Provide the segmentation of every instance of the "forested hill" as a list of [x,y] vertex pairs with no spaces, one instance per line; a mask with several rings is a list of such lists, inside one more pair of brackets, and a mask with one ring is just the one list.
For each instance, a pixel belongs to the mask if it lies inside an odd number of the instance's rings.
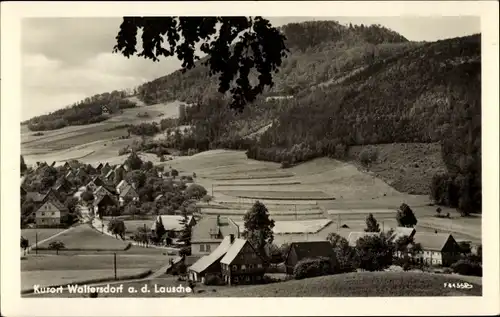
[[[333,21],[315,21],[313,22],[295,23],[284,25],[281,29],[287,38],[286,43],[290,53],[277,74],[274,74],[275,88],[268,94],[294,94],[306,88],[323,83],[351,72],[364,65],[393,56],[419,44],[410,42],[402,36],[388,29],[378,25],[364,26],[345,26]],[[202,66],[200,62],[198,67],[184,73],[178,71],[142,85],[139,89],[139,96],[147,105],[176,99],[188,102],[194,102],[199,101],[201,96],[217,91],[217,76],[209,77],[207,68]]]
[[[195,146],[199,150],[221,147],[247,150],[248,158],[293,164],[320,156],[344,157],[348,146],[399,142],[412,143],[441,142],[443,158],[449,173],[437,176],[429,186],[434,199],[442,204],[458,207],[465,213],[480,211],[481,202],[481,36],[474,35],[428,43],[413,43],[382,27],[345,27],[332,22],[309,22],[284,26],[291,53],[276,76],[276,85],[270,94],[294,96],[286,99],[270,101],[262,98],[247,107],[243,113],[236,114],[227,109],[225,100],[214,96],[217,86],[216,78],[208,78],[207,71],[201,67],[183,74],[178,72],[144,85],[140,90],[143,101],[154,102],[176,99],[197,103],[187,108],[182,123],[194,126],[192,133],[170,144],[186,150]],[[245,137],[258,130],[266,131],[253,140]],[[320,33],[319,40],[313,37]]]

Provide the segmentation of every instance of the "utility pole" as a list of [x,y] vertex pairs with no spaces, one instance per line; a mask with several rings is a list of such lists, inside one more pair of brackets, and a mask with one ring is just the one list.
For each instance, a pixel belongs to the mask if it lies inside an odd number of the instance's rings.
[[38,243],[38,233],[36,230],[36,234],[35,239],[36,239],[35,246],[35,254],[38,254],[37,250],[38,251],[37,245]]
[[116,253],[114,253],[114,277],[116,281],[117,279],[117,274],[116,259]]
[[214,185],[212,182],[211,187],[211,195],[213,198],[213,191]]

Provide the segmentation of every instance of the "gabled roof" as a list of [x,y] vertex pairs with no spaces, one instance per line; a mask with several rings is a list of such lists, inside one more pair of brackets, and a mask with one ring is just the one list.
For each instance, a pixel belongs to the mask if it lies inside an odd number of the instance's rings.
[[131,186],[130,185],[126,180],[121,180],[116,187],[117,190],[120,191],[127,186]]
[[[58,200],[56,199],[49,199],[43,204],[49,203],[49,202],[53,204],[58,210],[63,212],[68,211],[67,207]],[[43,205],[39,207],[41,208]]]
[[231,246],[230,237],[225,237],[216,249],[210,254],[201,258],[190,267],[190,270],[195,271],[193,272],[201,273],[213,264],[220,260],[227,252]]
[[67,178],[73,176],[73,171],[71,170],[69,170],[65,176]]
[[105,176],[105,178],[107,178],[111,177],[111,174],[112,176],[115,172],[112,168],[110,171],[109,170]]
[[359,239],[364,237],[380,235],[380,233],[374,232],[350,232],[350,233],[347,239],[349,244],[351,247],[355,247],[357,242]]
[[103,194],[105,195],[100,195],[94,199],[93,204],[95,206],[96,206],[100,203],[106,198],[104,197],[108,197],[108,199],[109,199],[115,204],[116,204],[115,200],[108,194]]
[[295,242],[291,243],[289,251],[287,255],[287,259],[289,253],[294,250],[298,260],[306,258],[329,257],[334,257],[334,252],[332,246],[329,241],[305,241],[303,242]]
[[97,187],[94,191],[94,194],[99,195],[112,195],[112,194],[107,188],[103,186],[101,186]]
[[96,168],[97,169],[99,169],[103,167],[103,164],[101,163],[99,163]]
[[411,238],[412,237],[415,235],[416,231],[414,228],[400,227],[396,227],[394,230],[393,234],[391,235],[390,240],[394,242],[401,238],[402,237],[407,236]]
[[223,238],[232,234],[237,238],[238,238],[240,234],[240,230],[238,225],[228,217],[222,216],[218,217],[212,216],[208,216],[202,218],[193,228],[192,232],[192,236],[191,243],[196,242],[221,241],[221,239],[214,239],[211,235],[222,235]]
[[414,237],[414,242],[420,244],[423,250],[442,251],[449,238],[454,239],[451,234],[447,233],[431,233],[417,232]]
[[134,188],[133,187],[129,185],[130,186],[127,186],[120,191],[120,197],[124,197],[128,195],[129,194],[135,197],[138,197],[138,195]]
[[233,243],[227,251],[225,255],[220,261],[221,263],[225,264],[230,265],[242,250],[245,246],[247,243],[253,250],[253,246],[245,239],[241,239],[237,238],[239,239],[235,239]]

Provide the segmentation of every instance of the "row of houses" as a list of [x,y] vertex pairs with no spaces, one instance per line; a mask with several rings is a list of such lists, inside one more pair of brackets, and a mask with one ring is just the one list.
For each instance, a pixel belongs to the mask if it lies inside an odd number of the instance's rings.
[[[424,232],[417,232],[414,228],[396,227],[391,237],[390,238],[392,242],[396,242],[401,237],[406,236],[412,239],[415,244],[420,244],[422,250],[411,256],[415,262],[430,265],[436,265],[449,266],[454,263],[460,258],[462,251],[458,243],[450,233]],[[363,237],[378,235],[381,233],[355,232],[351,232],[347,239],[350,246],[354,247],[359,239]],[[398,251],[397,250],[396,256],[401,257],[405,255]]]
[[[193,257],[200,258],[188,268],[188,278],[194,281],[204,282],[212,276],[216,276],[229,285],[236,284],[258,283],[262,279],[265,272],[264,261],[248,241],[240,237],[241,231],[238,225],[228,217],[220,216],[210,216],[201,219],[192,229],[191,253]],[[418,232],[413,228],[396,227],[390,237],[391,241],[395,242],[401,237],[406,236],[413,239],[415,243],[420,244],[422,251],[416,254],[414,260],[418,262],[433,265],[449,266],[459,259],[462,251],[458,243],[450,233],[440,233]],[[307,258],[332,258],[336,255],[328,241],[304,241],[291,243],[284,261],[287,274],[292,274],[296,264],[301,260]],[[351,232],[347,239],[350,246],[355,247],[358,240],[363,237],[377,235],[381,233]],[[396,252],[396,256],[403,256],[403,254]]]

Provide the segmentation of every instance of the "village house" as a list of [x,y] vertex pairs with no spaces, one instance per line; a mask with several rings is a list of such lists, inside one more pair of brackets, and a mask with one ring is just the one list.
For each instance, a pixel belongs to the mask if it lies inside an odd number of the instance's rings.
[[332,246],[329,241],[305,241],[303,242],[295,242],[291,243],[285,259],[286,273],[292,275],[295,267],[298,262],[306,258],[311,259],[324,257],[334,260],[335,256]]
[[92,203],[92,211],[94,215],[99,216],[101,215],[104,216],[107,208],[111,206],[116,206],[118,205],[115,199],[110,195],[105,193],[104,195],[100,195],[96,197]]
[[265,273],[265,268],[264,261],[256,251],[248,240],[242,239],[234,239],[234,235],[230,235],[230,240],[233,240],[231,245],[224,256],[220,261],[222,275],[222,279],[229,285],[240,284],[252,284],[261,282]]
[[119,195],[121,191],[125,188],[129,186],[132,186],[125,180],[121,180],[116,187],[116,190]]
[[204,255],[209,254],[222,242],[224,238],[232,234],[238,239],[240,236],[240,228],[231,218],[218,215],[216,217],[210,216],[204,217],[198,221],[198,223],[192,228],[191,249],[191,255]]
[[64,217],[68,215],[68,210],[58,199],[48,198],[36,212],[35,220],[37,227],[58,227],[63,225],[63,221]]
[[122,206],[128,197],[131,201],[137,201],[139,200],[139,196],[136,190],[131,186],[127,186],[121,190],[119,194],[119,201]]
[[93,192],[93,193],[96,198],[102,196],[108,195],[111,197],[113,197],[114,193],[111,190],[111,189],[106,186],[98,186]]
[[81,167],[79,168],[78,169],[75,174],[76,177],[88,177],[88,173],[84,170],[85,169]]
[[104,175],[105,180],[109,181],[113,181],[115,176],[115,171],[114,169],[110,169],[105,176]]
[[110,167],[109,163],[106,163],[101,169],[101,175],[106,176],[109,172],[110,171],[112,170],[111,165]]
[[[184,217],[180,215],[158,215],[156,219],[153,222],[151,229],[152,233],[156,232],[156,226],[160,220],[166,231],[170,231],[174,233],[174,237],[177,238],[184,229],[181,223]],[[187,224],[189,228],[193,227],[196,223],[194,216],[189,215]]]
[[417,232],[414,237],[414,242],[419,243],[423,251],[414,257],[419,262],[431,265],[449,266],[457,261],[461,255],[461,248],[451,234],[447,233],[435,233]]
[[103,165],[104,164],[100,163],[96,166],[95,170],[96,168],[96,173],[101,173],[102,167],[103,169]]
[[191,266],[188,269],[188,277],[190,280],[205,283],[206,279],[210,276],[217,276],[222,278],[222,272],[221,268],[220,261],[225,255],[231,246],[232,244],[232,239],[234,242],[234,236],[229,236],[225,237],[213,251],[207,255],[203,256]]

